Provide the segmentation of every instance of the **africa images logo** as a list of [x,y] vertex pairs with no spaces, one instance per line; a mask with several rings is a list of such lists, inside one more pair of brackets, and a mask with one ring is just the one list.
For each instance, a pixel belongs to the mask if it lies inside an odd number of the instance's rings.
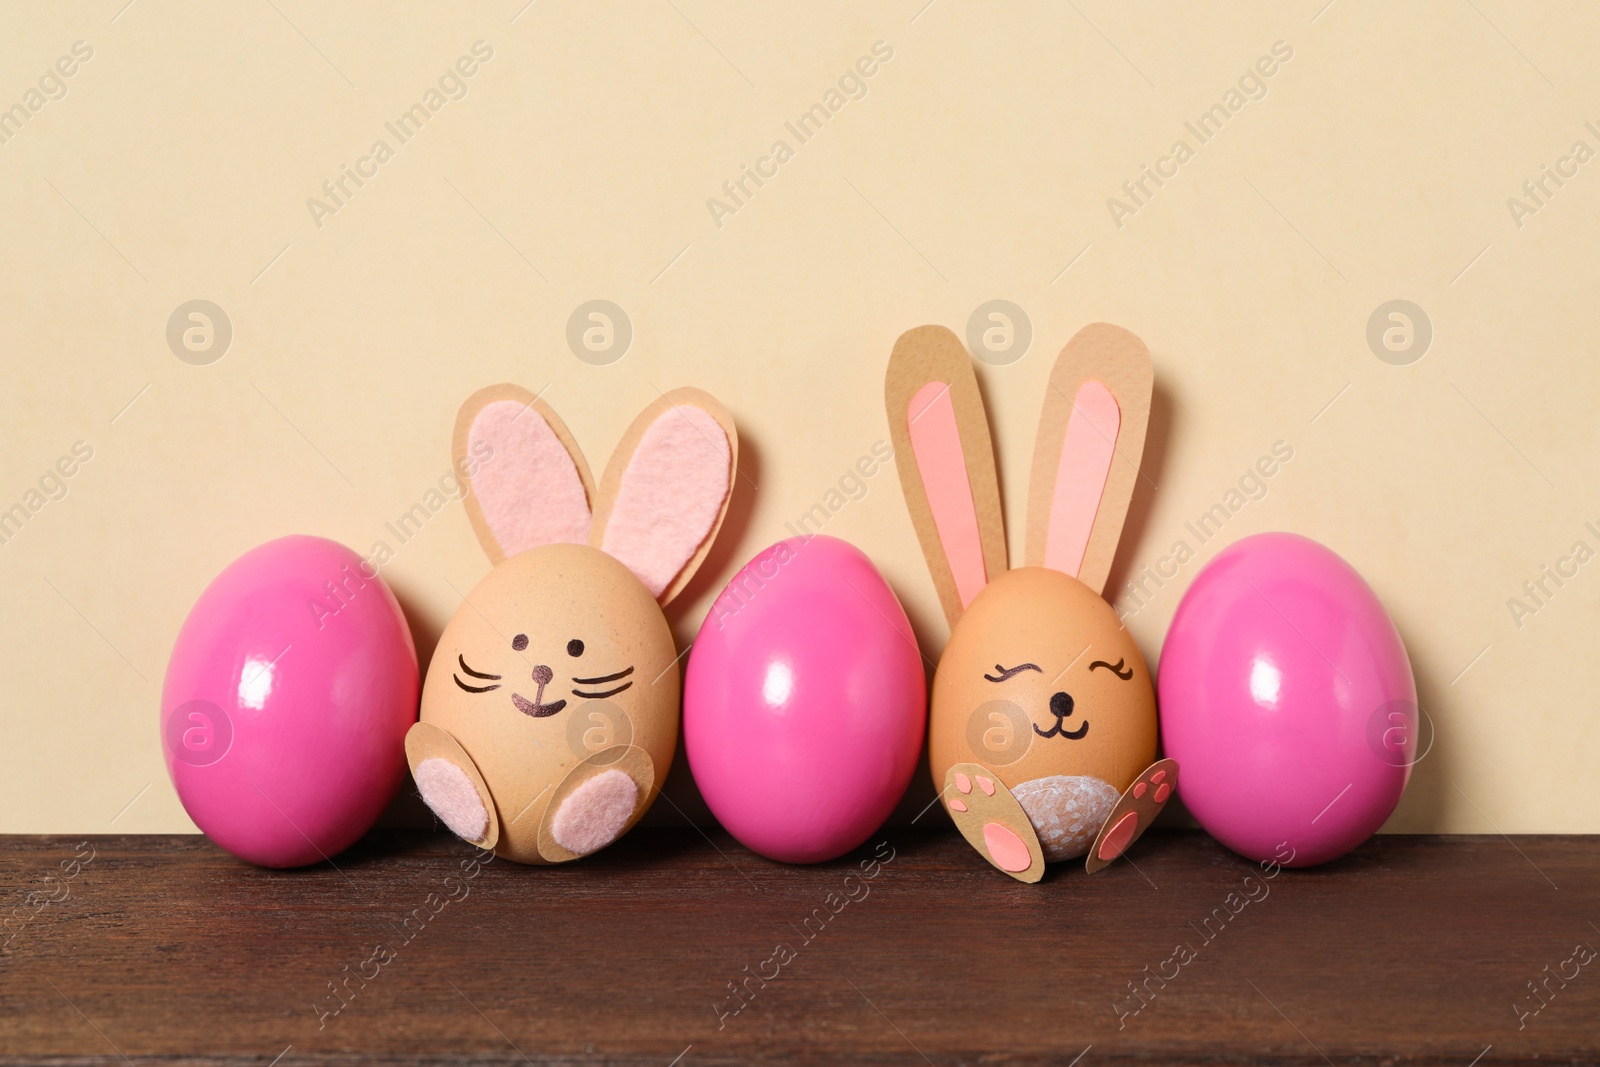
[[230,717],[216,703],[196,698],[178,706],[167,719],[163,733],[168,749],[178,761],[196,767],[208,766],[221,760],[231,748],[233,730]]

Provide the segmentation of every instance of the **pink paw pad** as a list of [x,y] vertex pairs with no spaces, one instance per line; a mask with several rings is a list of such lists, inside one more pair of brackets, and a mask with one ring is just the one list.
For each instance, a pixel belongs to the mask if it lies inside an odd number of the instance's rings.
[[971,792],[971,782],[967,775],[958,772],[954,776],[954,781],[957,788],[963,794]]
[[950,802],[950,809],[957,812],[963,813],[969,810],[967,804],[958,798],[953,798]]
[[550,824],[550,834],[560,846],[577,855],[587,855],[609,844],[619,836],[631,817],[638,800],[639,790],[633,779],[621,770],[611,769],[596,775],[577,786],[562,802]]
[[1105,818],[1085,865],[1089,873],[1094,873],[1126,853],[1145,831],[1151,827],[1176,789],[1178,766],[1172,759],[1163,759],[1155,762],[1141,772]]
[[1014,873],[1027,870],[1032,862],[1028,847],[1017,834],[999,823],[989,822],[983,828],[984,841],[995,865],[1004,871]]
[[994,796],[995,784],[991,779],[983,776],[977,776],[976,781],[979,786],[987,796]]
[[423,800],[445,825],[458,836],[469,841],[481,841],[488,829],[488,812],[471,779],[460,767],[444,758],[433,757],[424,760],[417,766],[414,777]]
[[1121,855],[1131,842],[1138,826],[1138,812],[1129,811],[1106,833],[1101,843],[1097,854],[1101,860],[1110,861]]

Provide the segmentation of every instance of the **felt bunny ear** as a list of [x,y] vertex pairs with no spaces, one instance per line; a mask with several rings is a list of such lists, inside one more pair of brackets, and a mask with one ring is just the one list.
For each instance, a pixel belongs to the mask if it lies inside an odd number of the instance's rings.
[[664,395],[636,418],[614,452],[602,478],[589,544],[617,558],[635,573],[663,606],[683,589],[704,560],[726,514],[737,464],[737,432],[731,416],[717,400],[698,389],[680,388]]
[[893,348],[886,377],[885,401],[902,489],[947,620],[952,626],[988,582],[1006,571],[1007,559],[992,440],[971,360],[957,335],[942,326],[922,326],[903,333]]
[[1025,557],[1027,566],[1043,566],[1074,576],[1097,592],[1102,591],[1114,557],[1137,477],[1145,441],[1153,386],[1153,372],[1148,348],[1133,333],[1112,324],[1096,323],[1085,327],[1066,344],[1051,373],[1037,437],[1030,488]]
[[458,413],[453,440],[454,469],[468,484],[463,505],[492,565],[531,548],[553,543],[588,543],[591,523],[590,502],[595,493],[588,465],[565,425],[548,405],[520,386],[504,384],[483,388],[468,398]]

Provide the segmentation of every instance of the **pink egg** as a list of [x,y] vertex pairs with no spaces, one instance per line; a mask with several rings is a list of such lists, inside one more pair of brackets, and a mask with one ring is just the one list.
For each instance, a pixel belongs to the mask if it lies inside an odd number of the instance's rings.
[[1310,539],[1288,533],[1265,533],[1245,538],[1222,551],[1200,572],[1178,606],[1161,655],[1159,674],[1160,725],[1166,754],[1180,762],[1180,798],[1202,826],[1224,845],[1251,858],[1305,867],[1335,859],[1368,839],[1395,809],[1416,759],[1417,703],[1412,671],[1399,634],[1373,591],[1340,556]]
[[254,864],[292,868],[330,858],[358,839],[382,813],[405,776],[404,736],[417,717],[419,678],[415,649],[404,616],[386,584],[350,549],[321,537],[289,536],[263,544],[235,560],[202,592],[177,637],[164,682],[160,726],[168,770],[186,812],[218,846]]
[[922,749],[927,713],[925,678],[916,641],[899,601],[865,554],[839,539],[819,535],[782,541],[759,554],[727,585],[705,620],[689,655],[684,702],[684,741],[693,775],[711,810],[726,829],[753,851],[793,864],[825,861],[853,850],[881,826],[907,788]]

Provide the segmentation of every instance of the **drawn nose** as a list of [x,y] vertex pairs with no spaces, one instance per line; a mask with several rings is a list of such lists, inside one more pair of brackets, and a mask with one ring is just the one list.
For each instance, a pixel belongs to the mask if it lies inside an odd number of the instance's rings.
[[1049,704],[1052,714],[1059,719],[1070,716],[1074,709],[1074,701],[1071,695],[1065,692],[1056,692],[1051,696]]
[[534,667],[532,673],[532,678],[538,685],[542,686],[547,684],[553,679],[553,673],[551,667],[541,664]]

